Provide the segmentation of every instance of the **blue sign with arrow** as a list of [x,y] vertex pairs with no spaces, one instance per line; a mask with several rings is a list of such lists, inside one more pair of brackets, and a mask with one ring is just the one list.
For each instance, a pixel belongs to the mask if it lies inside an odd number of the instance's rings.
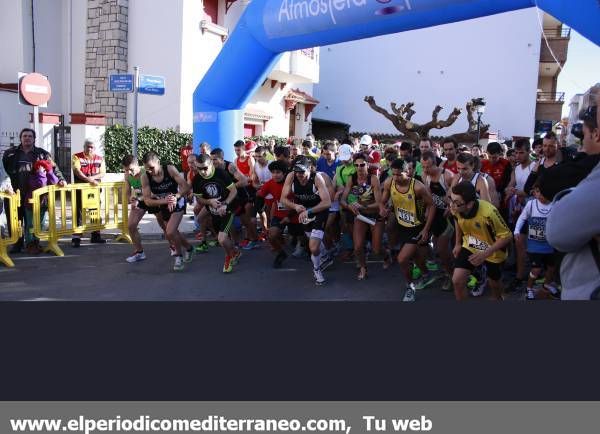
[[165,81],[164,77],[159,76],[145,75],[139,75],[139,83],[138,92],[143,94],[160,95],[164,95],[165,91]]
[[109,91],[114,92],[133,92],[134,88],[134,78],[133,74],[111,74],[109,77]]

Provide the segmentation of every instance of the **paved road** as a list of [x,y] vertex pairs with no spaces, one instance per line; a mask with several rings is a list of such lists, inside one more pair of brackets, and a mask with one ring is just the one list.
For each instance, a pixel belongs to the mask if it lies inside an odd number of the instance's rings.
[[[298,301],[320,300],[369,301],[397,301],[402,299],[405,285],[398,266],[383,272],[380,262],[370,264],[368,280],[359,282],[355,279],[356,271],[352,263],[337,263],[326,272],[327,284],[320,287],[315,286],[311,271],[311,263],[307,260],[289,258],[282,269],[275,270],[271,267],[273,256],[266,243],[259,249],[245,253],[231,275],[222,274],[223,252],[221,248],[212,248],[208,253],[196,255],[183,272],[172,272],[172,262],[166,242],[157,239],[144,241],[147,260],[134,264],[127,264],[124,259],[131,253],[131,245],[111,242],[105,245],[90,245],[85,240],[80,249],[72,249],[67,239],[61,242],[65,257],[55,257],[45,254],[33,257],[23,254],[11,255],[16,265],[11,269],[0,266],[0,300],[158,300]],[[442,291],[435,287],[418,292],[417,300],[453,300],[453,295]]]

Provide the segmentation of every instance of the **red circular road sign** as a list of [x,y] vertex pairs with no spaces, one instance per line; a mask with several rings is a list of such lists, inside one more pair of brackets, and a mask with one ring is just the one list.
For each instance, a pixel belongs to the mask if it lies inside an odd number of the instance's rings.
[[22,77],[20,80],[19,90],[22,97],[27,103],[33,106],[38,106],[46,104],[49,100],[51,96],[51,87],[50,83],[46,77],[38,73],[31,73]]

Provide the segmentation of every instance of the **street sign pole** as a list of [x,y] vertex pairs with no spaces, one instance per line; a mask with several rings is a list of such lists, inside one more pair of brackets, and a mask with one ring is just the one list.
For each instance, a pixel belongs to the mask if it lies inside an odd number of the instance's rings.
[[133,109],[134,113],[133,128],[133,145],[132,149],[134,158],[134,161],[138,161],[138,98],[139,76],[139,66],[134,66],[134,100]]
[[34,107],[33,105],[33,124],[34,124],[33,128],[35,132],[36,140],[37,141],[33,144],[36,146],[40,147],[41,145],[40,141],[41,135],[39,129],[39,106],[35,105]]

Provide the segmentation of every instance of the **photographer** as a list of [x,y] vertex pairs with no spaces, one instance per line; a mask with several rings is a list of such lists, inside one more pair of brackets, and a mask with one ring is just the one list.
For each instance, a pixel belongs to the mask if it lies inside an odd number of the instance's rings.
[[600,181],[600,166],[598,162],[600,154],[600,118],[597,105],[600,101],[600,95],[596,94],[596,105],[591,105],[581,113],[583,140],[582,155],[574,162],[563,165],[570,169],[555,176],[552,172],[562,168],[562,166],[546,170],[540,178],[540,182],[545,182],[552,186],[554,190],[561,190],[565,180],[557,176],[570,176],[569,182],[575,182],[576,188],[561,193],[556,197],[554,206],[547,223],[547,238],[550,244],[558,250],[567,254],[564,258],[560,269],[563,286],[562,299],[575,300],[598,298],[600,287],[600,256],[598,252],[598,242],[600,234],[600,205],[595,198]]

